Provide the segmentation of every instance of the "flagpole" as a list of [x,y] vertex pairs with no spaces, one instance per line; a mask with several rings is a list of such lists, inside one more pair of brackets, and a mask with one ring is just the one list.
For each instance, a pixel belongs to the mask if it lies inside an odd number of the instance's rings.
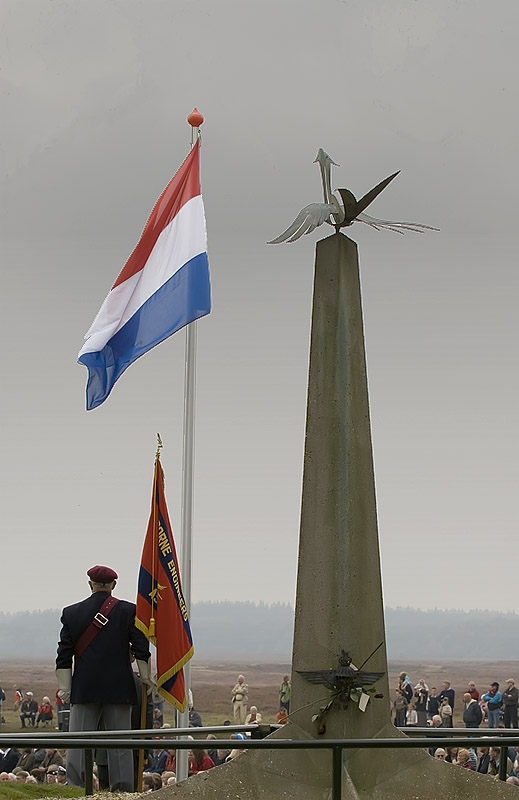
[[[196,383],[197,331],[197,320],[186,326],[183,444],[182,478],[181,535],[181,571],[183,595],[189,617],[191,612],[192,543],[194,452]],[[188,778],[188,750],[176,750],[176,780],[178,784]],[[196,108],[186,119],[191,126],[191,150],[198,139],[200,126],[205,120]],[[186,697],[189,698],[191,684],[190,663],[184,665],[184,673]],[[185,711],[178,714],[179,726],[183,728],[189,727],[189,703],[187,703]]]

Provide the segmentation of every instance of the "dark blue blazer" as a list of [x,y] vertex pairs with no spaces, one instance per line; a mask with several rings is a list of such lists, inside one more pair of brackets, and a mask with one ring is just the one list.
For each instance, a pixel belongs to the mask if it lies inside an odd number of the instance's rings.
[[17,765],[20,759],[21,753],[15,748],[10,748],[8,753],[0,756],[0,772],[11,772]]
[[71,698],[71,703],[86,704],[90,703],[135,704],[137,699],[130,658],[130,651],[139,660],[147,661],[150,656],[148,640],[135,626],[136,605],[121,599],[108,614],[108,621],[78,659],[74,653],[74,647],[110,594],[106,592],[94,592],[90,597],[64,609],[61,617],[62,627],[55,666],[59,669],[71,668],[74,659]]

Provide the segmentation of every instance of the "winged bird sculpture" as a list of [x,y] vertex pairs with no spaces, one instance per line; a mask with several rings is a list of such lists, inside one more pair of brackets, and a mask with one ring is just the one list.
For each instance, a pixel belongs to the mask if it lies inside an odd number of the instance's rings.
[[314,671],[297,671],[303,678],[313,683],[322,684],[334,694],[345,709],[348,704],[352,690],[359,689],[374,684],[385,673],[375,672],[368,672],[353,666],[351,656],[342,649],[338,668]]
[[437,228],[412,222],[399,222],[375,218],[363,212],[400,172],[398,171],[379,183],[358,201],[349,189],[337,189],[340,199],[331,191],[331,164],[338,166],[324,150],[320,148],[314,163],[319,163],[323,190],[324,203],[311,203],[302,209],[292,224],[280,235],[267,243],[274,244],[297,241],[303,234],[308,234],[324,223],[334,226],[337,232],[340,228],[349,226],[356,222],[362,222],[376,229],[386,229],[402,234],[407,230],[422,233],[426,230],[438,230]]

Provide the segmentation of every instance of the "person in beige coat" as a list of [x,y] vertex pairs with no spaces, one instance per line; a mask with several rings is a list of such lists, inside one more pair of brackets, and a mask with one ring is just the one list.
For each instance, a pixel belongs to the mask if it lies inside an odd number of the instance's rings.
[[236,725],[244,725],[247,714],[248,690],[248,686],[245,682],[245,677],[242,675],[238,675],[238,680],[232,691],[232,702],[234,721]]

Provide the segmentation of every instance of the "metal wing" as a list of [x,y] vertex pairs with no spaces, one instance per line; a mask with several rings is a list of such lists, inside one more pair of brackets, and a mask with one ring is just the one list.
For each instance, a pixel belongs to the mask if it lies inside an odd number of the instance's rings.
[[332,204],[322,203],[312,203],[301,210],[292,224],[280,235],[267,243],[272,244],[282,243],[286,241],[293,242],[305,234],[311,233],[315,228],[330,220],[331,213],[337,213],[337,209]]
[[400,172],[399,170],[379,183],[359,200],[357,202],[358,213],[355,215],[356,217],[368,207],[374,200],[389,184]]
[[312,683],[325,685],[328,689],[334,689],[336,685],[336,670],[308,671],[301,671],[297,670],[297,673],[307,680]]
[[376,682],[379,678],[383,677],[384,673],[361,671],[359,671],[355,678],[354,685],[358,687],[370,685]]
[[438,228],[417,223],[411,222],[401,222],[379,219],[363,213],[360,213],[356,216],[355,221],[360,221],[378,230],[378,229],[383,228],[403,235],[406,230],[419,233],[422,233],[426,230],[431,230],[438,231]]

